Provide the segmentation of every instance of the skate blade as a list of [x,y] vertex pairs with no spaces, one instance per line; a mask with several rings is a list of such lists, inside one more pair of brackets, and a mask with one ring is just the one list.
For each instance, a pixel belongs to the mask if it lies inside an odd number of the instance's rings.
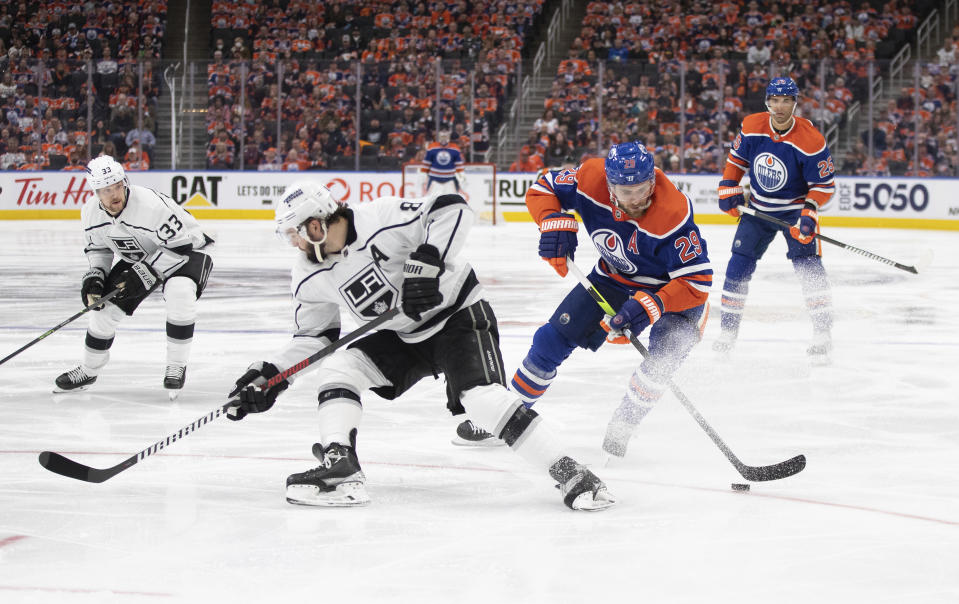
[[488,438],[478,441],[473,441],[464,439],[456,435],[451,441],[451,444],[456,446],[482,448],[506,446],[506,443],[502,440],[494,437],[492,438]]
[[317,487],[313,485],[289,485],[286,489],[286,498],[288,503],[299,505],[322,507],[353,507],[366,505],[371,502],[363,483],[355,482],[347,482],[338,485],[334,491],[323,492]]
[[595,495],[591,492],[584,492],[574,499],[571,505],[572,509],[578,511],[602,511],[616,504],[616,499],[604,488],[598,491]]
[[77,393],[85,391],[89,389],[90,385],[85,385],[87,386],[83,386],[67,390],[56,387],[52,390],[52,394],[70,394]]
[[177,400],[179,396],[181,391],[179,390],[168,390],[167,392],[169,400],[173,401]]

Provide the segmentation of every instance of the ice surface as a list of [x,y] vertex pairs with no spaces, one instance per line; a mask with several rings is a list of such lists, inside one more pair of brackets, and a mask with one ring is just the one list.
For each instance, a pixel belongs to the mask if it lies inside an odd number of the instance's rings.
[[[732,449],[748,465],[768,465],[804,452],[809,467],[794,477],[733,493],[729,484],[743,480],[669,392],[645,420],[624,459],[605,468],[600,446],[606,423],[639,359],[633,348],[606,346],[597,353],[575,351],[537,409],[561,428],[574,455],[589,462],[619,499],[619,506],[599,514],[567,511],[545,473],[532,470],[507,449],[464,449],[448,443],[459,420],[447,414],[442,381],[424,381],[395,403],[367,395],[358,446],[373,503],[362,509],[319,509],[291,506],[283,498],[285,476],[314,466],[316,374],[300,379],[269,413],[237,423],[219,420],[103,484],[87,484],[52,474],[37,464],[37,453],[50,449],[97,468],[111,466],[215,409],[245,366],[286,342],[290,325],[287,253],[267,222],[205,222],[218,242],[213,276],[203,297],[186,388],[172,404],[161,386],[165,357],[164,311],[156,295],[119,329],[111,362],[85,394],[53,395],[53,378],[79,361],[86,318],[80,318],[0,367],[0,602],[65,602],[597,602],[954,602],[959,601],[959,317],[959,261],[956,232],[833,228],[830,236],[910,265],[928,248],[937,251],[932,265],[918,277],[828,245],[823,258],[834,290],[834,365],[813,369],[804,356],[812,330],[781,239],[776,240],[755,274],[738,345],[729,360],[720,360],[710,348],[719,331],[719,297],[733,226],[703,226],[716,274],[707,334],[674,380]],[[5,356],[80,309],[78,285],[86,266],[78,222],[0,222],[0,356]],[[524,356],[533,332],[575,282],[560,279],[537,256],[533,224],[474,228],[468,253],[499,317],[508,373]],[[576,260],[585,271],[596,254],[582,247]]]

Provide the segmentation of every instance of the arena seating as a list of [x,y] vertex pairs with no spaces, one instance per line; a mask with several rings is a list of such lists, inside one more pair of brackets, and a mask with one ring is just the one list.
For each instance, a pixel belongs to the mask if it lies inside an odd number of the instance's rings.
[[[729,0],[719,3],[697,0],[662,4],[590,2],[580,33],[559,67],[552,91],[544,106],[544,119],[537,122],[524,149],[529,153],[542,155],[546,163],[554,166],[564,152],[578,160],[584,154],[597,152],[599,145],[599,65],[603,64],[602,142],[604,146],[624,140],[641,139],[655,152],[657,165],[670,171],[721,172],[726,150],[745,114],[764,110],[764,87],[775,75],[791,75],[803,90],[799,112],[824,130],[845,124],[851,103],[865,101],[868,87],[866,61],[888,59],[914,35],[921,11],[928,12],[932,2],[909,3],[893,0],[794,3],[787,1]],[[680,79],[680,61],[688,66],[684,78]],[[680,141],[682,120],[686,126]],[[560,132],[565,140],[555,141]]]
[[[466,149],[472,140],[477,151],[488,147],[490,130],[501,122],[504,101],[512,89],[522,50],[542,11],[544,0],[482,1],[437,5],[397,3],[385,0],[352,0],[333,4],[290,2],[285,9],[253,3],[218,0],[211,11],[212,60],[209,66],[208,162],[262,170],[354,168],[358,129],[361,168],[394,169],[416,157],[435,131],[436,115],[453,130],[453,139]],[[468,123],[470,74],[475,74],[474,123]],[[358,89],[362,110],[359,122],[355,119]],[[242,92],[246,93],[241,127],[239,106]],[[356,63],[362,63],[361,81],[357,82]],[[219,143],[227,146],[214,160]],[[282,106],[277,107],[277,95],[281,87]]]
[[[166,1],[123,0],[100,4],[56,1],[38,3],[3,3],[0,15],[0,169],[77,169],[87,162],[89,135],[94,156],[106,149],[134,170],[148,168],[151,149],[155,141],[155,118],[160,76],[153,67],[161,56],[166,19]],[[138,103],[138,61],[144,65],[143,94]]]

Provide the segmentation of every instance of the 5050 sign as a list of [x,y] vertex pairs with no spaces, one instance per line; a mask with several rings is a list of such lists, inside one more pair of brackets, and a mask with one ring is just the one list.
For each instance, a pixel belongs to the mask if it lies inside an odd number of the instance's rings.
[[858,182],[852,185],[841,184],[839,188],[839,200],[840,210],[846,211],[853,210],[865,211],[872,208],[882,211],[890,210],[898,212],[909,210],[916,212],[922,212],[926,210],[930,201],[930,195],[926,186],[918,183],[880,183]]

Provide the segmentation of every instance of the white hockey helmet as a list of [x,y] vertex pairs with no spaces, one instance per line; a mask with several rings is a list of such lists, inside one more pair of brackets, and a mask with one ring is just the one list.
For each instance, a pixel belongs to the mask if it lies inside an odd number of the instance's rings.
[[[328,188],[313,181],[301,180],[293,183],[287,187],[275,212],[276,234],[295,247],[301,238],[313,244],[318,262],[324,259],[321,246],[325,242],[327,234],[327,220],[340,206]],[[323,236],[318,240],[314,240],[309,237],[305,224],[312,218],[318,218],[322,224]]]
[[95,158],[90,161],[86,168],[86,175],[88,184],[93,191],[107,187],[119,182],[124,182],[125,186],[129,187],[129,182],[124,170],[123,166],[112,157],[107,155],[103,155]]

